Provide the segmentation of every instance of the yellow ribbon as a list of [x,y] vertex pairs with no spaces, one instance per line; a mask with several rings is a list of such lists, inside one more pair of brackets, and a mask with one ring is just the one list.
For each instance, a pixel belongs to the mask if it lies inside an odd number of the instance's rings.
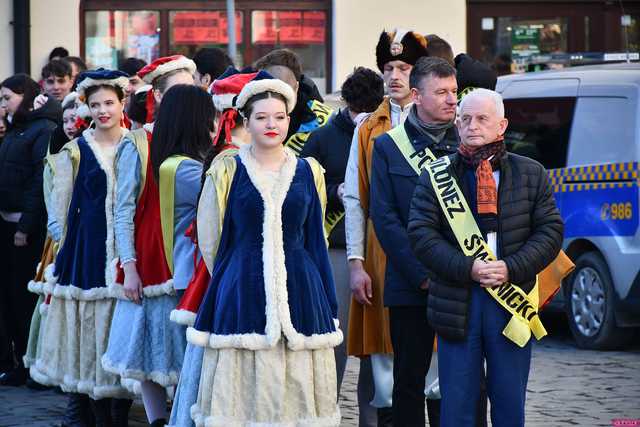
[[185,156],[174,155],[166,159],[161,165],[159,171],[159,197],[160,211],[161,227],[166,261],[172,273],[174,269],[173,257],[174,239],[174,219],[175,185],[175,177],[180,163],[189,158]]

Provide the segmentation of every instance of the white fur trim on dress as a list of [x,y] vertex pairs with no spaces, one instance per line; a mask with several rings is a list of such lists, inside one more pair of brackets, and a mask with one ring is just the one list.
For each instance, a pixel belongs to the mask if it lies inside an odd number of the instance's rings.
[[141,370],[127,369],[124,364],[116,364],[107,357],[107,354],[102,356],[101,361],[103,369],[113,374],[119,375],[123,379],[128,379],[140,381],[152,381],[164,387],[174,386],[178,384],[179,375],[179,371],[171,371],[167,373],[158,371],[146,372]]
[[36,294],[41,295],[45,292],[43,288],[45,284],[45,282],[41,282],[33,280],[29,281],[28,286],[27,286],[29,291]]
[[197,314],[187,310],[181,309],[173,309],[170,314],[170,320],[178,324],[186,326],[192,326],[194,325]]
[[336,331],[307,336],[296,331],[292,323],[288,301],[287,280],[282,229],[282,207],[295,173],[297,164],[297,156],[289,149],[285,149],[287,157],[281,175],[272,194],[255,159],[250,152],[250,145],[239,148],[239,156],[245,167],[251,181],[261,195],[264,206],[263,237],[263,271],[265,291],[265,302],[266,322],[264,334],[256,333],[220,335],[198,330],[191,327],[187,329],[187,342],[203,347],[207,345],[212,348],[244,348],[252,350],[272,348],[278,343],[283,334],[286,338],[288,347],[292,350],[329,348],[339,345],[343,340],[343,335],[336,325]]
[[38,309],[41,316],[45,316],[47,313],[49,306],[50,305],[45,302],[43,302],[39,305]]
[[108,287],[97,287],[86,290],[72,285],[65,285],[57,284],[53,287],[53,291],[52,295],[57,298],[68,299],[72,299],[80,301],[91,301],[109,298],[111,297]]
[[37,368],[35,359],[33,360],[29,369],[29,374],[32,379],[38,383],[47,386],[57,386],[58,382],[54,381],[49,377],[43,373],[40,369]]
[[100,79],[84,78],[77,86],[76,91],[80,98],[84,98],[87,89],[91,87],[103,85],[115,87],[119,87],[124,92],[129,84],[129,78],[122,76],[114,79]]
[[[176,293],[174,287],[173,279],[169,279],[169,280],[165,282],[160,284],[148,285],[143,287],[143,296],[148,298],[153,297],[157,297],[161,296],[166,295],[174,296]],[[110,295],[115,298],[127,301],[129,300],[126,296],[124,292],[124,288],[123,284],[113,282],[110,287]]]
[[336,404],[336,411],[330,415],[325,417],[298,419],[294,421],[276,422],[239,421],[230,417],[220,416],[205,416],[200,409],[197,403],[190,407],[191,418],[194,422],[196,427],[339,427],[341,419],[340,410]]
[[287,105],[287,113],[291,113],[296,105],[296,95],[291,86],[281,80],[273,78],[274,79],[269,79],[255,80],[251,81],[244,86],[237,98],[235,105],[238,110],[242,110],[249,99],[255,95],[268,91],[278,93],[285,97]]

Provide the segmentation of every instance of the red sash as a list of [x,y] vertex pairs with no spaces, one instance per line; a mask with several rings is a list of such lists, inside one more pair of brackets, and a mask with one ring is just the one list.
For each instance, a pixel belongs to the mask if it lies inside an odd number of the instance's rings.
[[[151,161],[147,161],[147,165],[140,165],[147,170],[145,184],[137,204],[134,220],[135,229],[134,233],[136,256],[136,267],[144,287],[163,284],[173,277],[167,264],[164,249],[160,216],[160,204],[158,187],[153,173]],[[124,272],[118,262],[116,283],[124,284]],[[147,140],[151,145],[151,134],[147,131]]]

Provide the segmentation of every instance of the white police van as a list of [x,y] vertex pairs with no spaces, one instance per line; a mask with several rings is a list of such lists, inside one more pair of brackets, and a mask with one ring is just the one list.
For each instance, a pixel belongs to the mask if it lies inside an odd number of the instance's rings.
[[580,347],[596,349],[614,348],[624,344],[634,335],[631,328],[640,326],[640,232],[639,228],[640,148],[640,63],[588,66],[499,77],[496,90],[503,95],[509,126],[505,139],[509,151],[528,156],[540,162],[548,169],[557,204],[565,222],[564,249],[576,265],[576,270],[563,282],[563,288],[550,307],[565,307],[573,335]]

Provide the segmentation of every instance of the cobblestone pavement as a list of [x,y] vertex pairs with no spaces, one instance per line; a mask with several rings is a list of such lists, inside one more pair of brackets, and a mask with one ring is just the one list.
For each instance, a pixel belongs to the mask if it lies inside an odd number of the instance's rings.
[[[534,347],[527,399],[527,426],[533,427],[590,426],[612,426],[612,419],[640,419],[640,343],[637,338],[635,343],[623,351],[613,352],[601,352],[580,350],[575,347],[568,333],[566,322],[555,316],[547,322],[548,329],[552,331],[550,336]],[[0,387],[0,427],[11,426],[27,426],[42,427],[55,425],[63,416],[65,404],[64,395],[51,391],[33,391],[26,388],[12,388]],[[343,417],[342,426],[353,427],[357,425],[357,411],[355,393],[358,361],[354,359],[349,361],[340,401]],[[147,426],[143,409],[138,402],[132,409],[130,427]]]

